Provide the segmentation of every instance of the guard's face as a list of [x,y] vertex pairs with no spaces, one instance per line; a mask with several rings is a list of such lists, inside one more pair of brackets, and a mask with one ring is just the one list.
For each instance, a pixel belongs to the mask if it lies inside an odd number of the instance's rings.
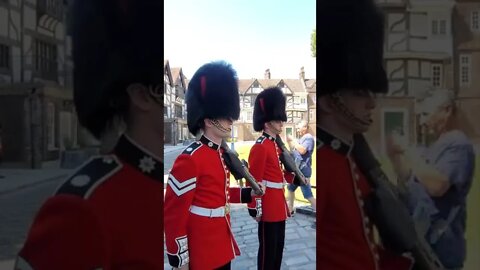
[[232,128],[233,124],[233,119],[230,119],[221,118],[217,119],[214,119],[210,120],[213,126],[213,129],[212,129],[216,136],[223,138],[226,138],[231,137]]
[[279,120],[274,120],[267,123],[266,124],[269,128],[270,131],[277,135],[281,134],[283,129],[283,125],[284,125],[283,121]]
[[344,104],[342,110],[342,105],[337,106],[337,110],[336,115],[338,120],[348,127],[354,133],[362,133],[367,131],[370,126],[373,122],[372,117],[373,110],[376,106],[375,97],[374,93],[367,90],[341,90],[339,94],[339,102]]

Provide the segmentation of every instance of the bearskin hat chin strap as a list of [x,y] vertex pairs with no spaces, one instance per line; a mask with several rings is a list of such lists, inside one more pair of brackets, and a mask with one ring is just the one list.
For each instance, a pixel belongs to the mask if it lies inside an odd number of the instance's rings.
[[331,97],[333,104],[336,108],[339,111],[345,116],[349,119],[356,123],[363,125],[369,125],[373,122],[372,120],[366,121],[357,117],[348,109],[343,100],[342,96],[338,93],[334,93],[329,95]]
[[231,132],[232,129],[231,128],[227,128],[220,124],[220,123],[217,119],[213,119],[212,121],[211,119],[211,123],[219,130],[226,133],[227,132]]

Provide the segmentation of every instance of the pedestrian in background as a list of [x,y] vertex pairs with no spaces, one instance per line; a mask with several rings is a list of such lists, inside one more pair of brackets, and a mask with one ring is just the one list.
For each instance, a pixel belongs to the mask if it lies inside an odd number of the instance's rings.
[[[298,142],[290,135],[287,136],[287,141],[296,161],[297,165],[306,178],[307,185],[300,186],[304,198],[310,202],[314,212],[316,212],[316,200],[313,194],[310,179],[312,175],[312,157],[315,145],[315,139],[309,132],[308,121],[302,120],[296,125],[297,133],[301,136]],[[295,190],[299,187],[293,183],[289,183],[287,187],[288,191],[288,204],[290,213],[293,215],[295,211],[294,206],[295,194]]]

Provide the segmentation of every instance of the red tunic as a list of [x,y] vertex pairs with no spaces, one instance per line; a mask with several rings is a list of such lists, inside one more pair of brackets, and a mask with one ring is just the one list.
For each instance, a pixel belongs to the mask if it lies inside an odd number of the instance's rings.
[[59,188],[55,195],[47,200],[38,213],[28,234],[26,241],[17,258],[16,269],[55,270],[68,270],[100,269],[106,270],[133,269],[163,269],[163,257],[159,251],[163,250],[163,163],[142,150],[126,137],[122,137],[115,149],[115,155],[102,156],[93,158],[79,169],[63,184]]
[[[264,132],[263,135],[257,139],[255,144],[252,147],[249,156],[249,170],[254,178],[260,183],[268,180],[265,194],[261,197],[255,197],[255,200],[248,204],[250,214],[253,216],[261,215],[261,220],[267,222],[276,222],[286,220],[290,215],[286,201],[283,185],[286,181],[292,183],[294,175],[293,174],[283,170],[278,155],[282,153],[275,142],[275,138]],[[269,187],[269,183],[275,183],[274,185],[282,188]]]
[[[217,268],[226,264],[240,254],[240,252],[231,229],[229,210],[230,203],[251,202],[251,188],[241,188],[229,187],[229,171],[224,163],[222,156],[223,149],[202,135],[201,140],[190,144],[176,160],[170,173],[165,198],[165,233],[168,259],[171,265],[175,267],[179,267],[188,263],[191,270],[209,270]],[[220,217],[207,217],[192,212],[193,207],[199,207],[209,209],[226,208],[227,215]]]
[[385,270],[410,269],[411,259],[406,257],[394,255],[382,249],[379,245],[375,244],[373,232],[373,226],[364,209],[364,201],[372,190],[364,175],[359,170],[350,154],[351,146],[345,143],[320,128],[318,134],[319,141],[317,154],[317,174],[318,178],[317,201],[317,263],[318,269],[357,270]]

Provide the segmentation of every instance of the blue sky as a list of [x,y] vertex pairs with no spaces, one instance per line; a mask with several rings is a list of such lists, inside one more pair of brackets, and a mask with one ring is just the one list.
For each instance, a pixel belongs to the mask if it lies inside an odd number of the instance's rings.
[[265,69],[270,68],[272,78],[282,78],[289,79],[298,78],[300,67],[304,65],[307,78],[315,78],[315,58],[311,57],[310,44],[310,35],[315,26],[315,13],[316,5],[314,0],[165,0],[165,22],[164,26],[165,40],[165,58],[170,61],[171,67],[182,67],[186,77],[191,78],[196,70],[203,64],[215,60],[225,60],[231,63],[236,70],[240,79],[263,78]]

